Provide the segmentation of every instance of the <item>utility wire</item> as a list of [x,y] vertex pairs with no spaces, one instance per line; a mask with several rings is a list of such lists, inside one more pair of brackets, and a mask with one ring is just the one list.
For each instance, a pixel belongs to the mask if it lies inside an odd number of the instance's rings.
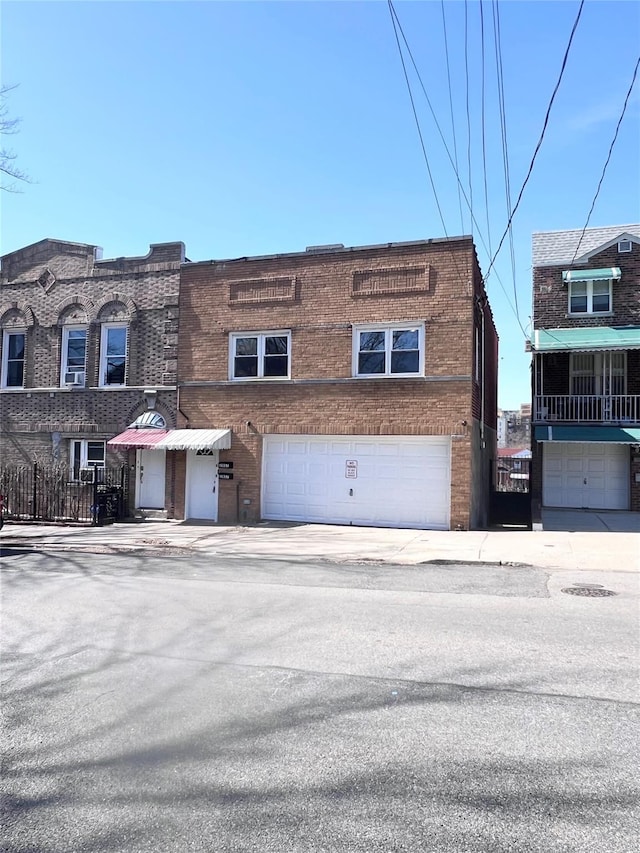
[[440,218],[445,236],[448,237],[448,235],[434,180],[427,153],[425,144],[416,109],[412,91],[396,25],[395,16],[395,12],[391,0],[388,0],[388,4],[395,36],[396,42],[398,49],[415,122],[422,150],[423,156]]
[[[451,81],[446,22],[444,0],[441,0],[441,7],[445,53],[450,112],[452,131],[454,156],[455,164],[455,171],[457,176],[459,170],[454,116]],[[458,184],[457,188],[461,227],[461,233],[464,233],[464,224],[461,195],[460,190],[460,185]]]
[[485,38],[484,25],[483,0],[479,0],[481,37],[481,126],[482,148],[483,175],[484,189],[484,201],[485,209],[489,259],[492,255],[490,220],[489,210],[486,153],[485,110]]
[[[499,4],[497,0],[493,0],[494,43],[495,47],[496,71],[501,132],[503,168],[508,222],[511,223],[512,215],[510,176],[508,149],[508,139],[506,119],[506,110],[504,92],[504,77],[502,57]],[[512,225],[508,226],[513,291],[516,311],[519,319],[519,311],[516,280],[516,267]]]
[[[429,178],[445,236],[448,240],[448,234],[441,207],[439,202],[434,180],[427,153],[422,132],[419,121],[404,57],[401,46],[396,24],[400,26],[392,1],[388,0],[388,5],[394,30],[396,42],[402,66],[416,126]],[[449,245],[452,261],[455,268],[458,279],[463,280],[458,263],[458,260],[451,246]],[[468,274],[472,276],[471,269]]]
[[524,191],[533,170],[534,164],[546,131],[552,106],[561,83],[575,32],[577,28],[581,15],[585,0],[581,0],[577,15],[572,28],[559,75],[550,100],[545,117],[540,137],[535,148],[528,171],[519,193],[508,222],[500,241],[497,249],[491,260],[487,273],[488,274],[492,268],[500,251],[509,230],[509,228],[521,201]]
[[602,172],[597,187],[586,221],[571,262],[573,264],[578,254],[579,249],[590,221],[605,175],[618,135],[620,127],[624,117],[629,99],[635,82],[640,64],[640,57],[638,57],[634,70],[631,82],[625,98],[621,114],[618,120],[615,131]]
[[[455,173],[458,185],[471,214],[472,220],[476,227],[486,252],[488,250],[479,226],[474,216],[466,194],[435,113],[414,58],[393,4],[392,0],[388,0],[395,37],[403,68],[406,84],[408,89],[414,116],[428,171],[445,234],[448,237],[440,206],[438,202],[431,170],[428,161],[410,84],[398,35],[399,30],[431,112],[435,124]],[[499,275],[495,272],[496,277],[504,294],[508,304],[512,310],[521,329],[522,325],[508,293]],[[459,271],[455,255],[452,250],[452,258],[459,276]],[[486,282],[487,276],[482,276]]]
[[469,192],[469,204],[472,224],[473,222],[473,190],[472,179],[471,156],[471,126],[469,96],[469,63],[468,34],[468,1],[464,0],[464,53],[466,108],[467,136],[467,161]]

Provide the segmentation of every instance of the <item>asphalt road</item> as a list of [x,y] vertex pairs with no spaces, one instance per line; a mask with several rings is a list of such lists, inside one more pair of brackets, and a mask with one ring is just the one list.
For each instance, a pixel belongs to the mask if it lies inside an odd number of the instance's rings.
[[582,579],[521,567],[331,565],[165,556],[41,552],[7,548],[2,553],[3,693],[5,715],[3,852],[10,853],[157,853],[163,851],[252,851],[279,853],[310,851],[496,851],[631,853],[640,834],[638,767],[639,733],[637,579],[627,573],[607,573],[611,597],[578,597],[561,592]]

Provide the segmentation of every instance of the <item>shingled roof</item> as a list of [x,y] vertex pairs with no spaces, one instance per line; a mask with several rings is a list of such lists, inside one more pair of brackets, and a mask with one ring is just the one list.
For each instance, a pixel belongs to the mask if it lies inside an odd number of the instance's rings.
[[[587,228],[581,241],[582,229],[542,232],[534,232],[532,236],[532,263],[534,267],[562,264],[568,265],[585,263],[595,251],[615,242],[620,238],[631,237],[640,241],[640,224]],[[578,247],[578,256],[573,257]]]

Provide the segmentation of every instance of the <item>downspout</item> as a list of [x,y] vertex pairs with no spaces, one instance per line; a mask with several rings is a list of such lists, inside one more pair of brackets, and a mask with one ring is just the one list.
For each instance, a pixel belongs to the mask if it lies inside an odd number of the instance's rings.
[[176,393],[177,391],[176,398],[176,402],[177,412],[185,419],[186,423],[185,428],[189,429],[189,419],[187,415],[183,411],[180,407],[180,386],[181,385],[177,384]]
[[486,356],[485,349],[486,345],[485,334],[485,311],[486,297],[482,298],[478,298],[478,303],[481,313],[481,400],[480,427],[481,449],[485,450],[485,370]]

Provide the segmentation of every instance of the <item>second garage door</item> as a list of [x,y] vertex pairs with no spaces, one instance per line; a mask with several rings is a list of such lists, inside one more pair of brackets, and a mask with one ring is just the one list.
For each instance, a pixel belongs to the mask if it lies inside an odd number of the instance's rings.
[[265,436],[263,450],[262,493],[262,515],[264,519],[435,529],[449,529],[451,452],[450,439],[445,437],[388,437],[290,436]]
[[543,453],[543,504],[550,507],[623,510],[629,510],[629,449],[627,445],[608,443],[585,443],[545,442]]

